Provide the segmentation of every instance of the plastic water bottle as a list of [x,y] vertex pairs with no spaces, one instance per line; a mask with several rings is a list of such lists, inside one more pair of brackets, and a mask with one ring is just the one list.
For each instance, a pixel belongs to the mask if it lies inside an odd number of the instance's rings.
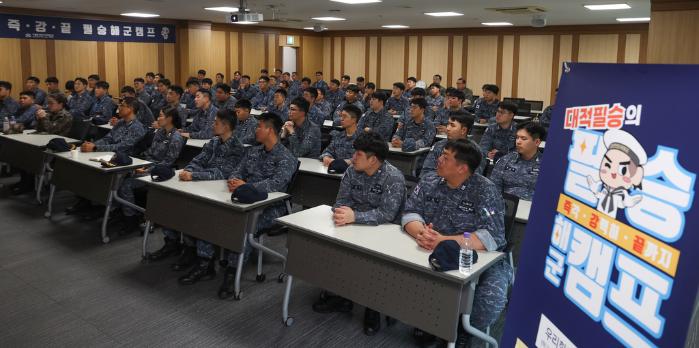
[[3,121],[3,130],[4,132],[8,132],[10,128],[9,118],[7,117],[5,117]]
[[9,120],[9,124],[11,129],[13,129],[16,124],[16,118],[13,116],[11,116]]
[[470,233],[466,232],[463,234],[464,238],[460,245],[461,247],[459,257],[459,271],[465,275],[469,275],[471,272],[473,257],[473,251],[470,245]]

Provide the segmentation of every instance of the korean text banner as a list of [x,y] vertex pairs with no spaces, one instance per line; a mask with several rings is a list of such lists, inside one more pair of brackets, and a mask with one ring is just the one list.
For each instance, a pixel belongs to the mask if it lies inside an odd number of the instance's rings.
[[699,215],[694,206],[695,181],[699,166],[699,157],[696,152],[699,118],[692,102],[696,100],[696,83],[699,79],[699,66],[673,65],[638,65],[565,63],[541,171],[525,236],[502,343],[504,347],[684,347],[697,293],[699,256]]
[[98,41],[136,42],[175,43],[175,25],[154,24],[107,21],[67,18],[30,16],[7,14],[0,14],[0,37],[7,38],[40,39]]

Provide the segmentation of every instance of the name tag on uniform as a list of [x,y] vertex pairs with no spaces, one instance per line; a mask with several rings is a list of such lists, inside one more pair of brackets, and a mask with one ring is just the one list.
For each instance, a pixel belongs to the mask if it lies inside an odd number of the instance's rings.
[[539,174],[540,169],[539,166],[538,166],[531,168],[530,174]]
[[473,203],[467,200],[463,200],[459,203],[458,208],[460,210],[468,213],[472,213],[474,211],[473,204]]
[[426,199],[429,202],[439,203],[440,201],[441,200],[437,197],[435,197],[427,196]]
[[382,194],[383,192],[383,190],[380,184],[376,184],[371,187],[370,192],[376,194]]
[[352,185],[351,189],[352,188],[354,190],[361,190],[363,188],[362,185]]
[[515,141],[516,137],[515,139],[515,136],[510,136],[509,139],[511,141]]
[[516,172],[516,168],[509,165],[506,165],[504,169],[507,171],[514,172]]

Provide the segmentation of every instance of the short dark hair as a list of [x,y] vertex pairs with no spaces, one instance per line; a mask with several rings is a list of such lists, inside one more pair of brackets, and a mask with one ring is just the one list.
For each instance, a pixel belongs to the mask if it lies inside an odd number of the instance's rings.
[[283,75],[285,75],[290,77],[292,75],[288,72],[283,72],[282,76]]
[[346,75],[342,75],[341,78],[341,79],[346,80],[350,80],[351,78],[349,75],[345,74]]
[[516,114],[518,109],[518,107],[516,104],[509,102],[501,102],[497,107],[508,111],[514,114]]
[[410,102],[411,105],[416,105],[423,110],[427,108],[427,101],[423,98],[413,98]]
[[53,99],[56,102],[64,106],[67,104],[67,98],[61,93],[52,93],[47,96],[47,98]]
[[40,82],[39,78],[38,78],[34,76],[30,76],[25,80],[28,81],[30,80],[38,84],[40,83]]
[[177,85],[171,85],[170,87],[169,85],[169,90],[170,90],[181,96],[184,92],[184,90],[181,86]]
[[268,74],[269,73],[268,69],[264,68],[263,67],[260,71],[260,73]]
[[153,72],[148,72],[144,75],[147,77],[153,77],[154,79],[155,75]]
[[260,80],[266,81],[264,82],[269,82],[270,78],[269,80],[269,77],[265,76],[261,76],[258,78],[258,82]]
[[97,81],[101,80],[100,76],[96,74],[92,74],[88,76],[88,79],[97,80]]
[[222,73],[218,72],[220,73],[218,73],[214,76],[219,77],[219,76],[223,79],[225,77]]
[[203,78],[202,80],[202,84],[206,84],[204,83],[211,85],[213,84],[213,80],[209,78]]
[[355,121],[358,121],[362,114],[362,112],[360,108],[355,105],[351,104],[345,104],[341,111],[343,111],[347,112]]
[[396,87],[403,91],[405,90],[405,84],[404,84],[401,82],[395,82],[394,84],[393,82],[393,87]]
[[356,79],[357,82],[364,82],[365,80],[365,78],[361,76],[358,76]]
[[86,79],[81,77],[78,77],[73,80],[75,81],[79,81],[85,85],[87,85],[87,81]]
[[385,92],[381,91],[375,91],[371,96],[370,98],[374,98],[381,101],[383,103],[385,103],[388,98],[388,97]]
[[234,107],[236,108],[240,108],[250,110],[252,109],[252,103],[247,99],[241,99],[236,102]]
[[70,81],[66,81],[65,86],[64,84],[65,89],[70,91],[74,91],[74,81],[72,80],[68,80]]
[[120,91],[121,94],[125,93],[129,93],[135,95],[136,93],[135,89],[131,86],[128,86],[128,85],[121,88]]
[[280,86],[282,86],[282,85],[286,87],[284,88],[288,88],[289,86],[289,82],[285,80],[281,80],[279,83]]
[[276,69],[273,71],[278,72],[282,72],[282,70],[278,68],[274,68]]
[[99,81],[95,84],[95,88],[100,88],[106,90],[108,90],[110,86],[108,82],[101,80],[103,81]]
[[359,87],[353,84],[348,86],[347,85],[346,91],[350,91],[355,93],[359,93],[360,92]]
[[483,84],[482,90],[487,91],[489,91],[497,95],[499,92],[499,88],[497,85],[493,84],[485,84],[484,86]]
[[288,94],[285,89],[280,88],[278,89],[273,93],[276,94],[281,94],[285,99],[288,95]]
[[171,86],[171,82],[170,80],[165,78],[160,78],[162,79],[158,80],[158,83],[162,84],[167,87],[169,87]]
[[371,82],[370,82],[365,85],[365,88],[370,89],[376,89],[376,87],[375,83]]
[[436,89],[440,89],[443,87],[438,83],[431,83],[428,88],[430,89],[434,87],[438,88]]
[[4,88],[10,90],[12,89],[12,84],[8,81],[0,81],[0,88]]
[[318,74],[323,75],[323,72],[321,71],[316,71],[315,74]]
[[450,111],[449,114],[449,119],[455,121],[459,123],[464,127],[468,128],[470,132],[473,127],[474,121],[475,123],[475,118],[472,114],[462,111],[458,110],[460,111]]
[[221,89],[225,94],[229,94],[231,90],[231,87],[228,85],[224,83],[220,83],[215,86],[215,89]]
[[310,84],[312,83],[311,79],[307,77],[303,77],[301,81],[302,82],[308,82]]
[[197,71],[197,75],[198,74],[206,75],[206,71],[202,69],[201,69]]
[[313,98],[317,98],[318,94],[318,89],[314,87],[310,87],[306,89],[305,88],[304,92],[308,92]]
[[234,112],[226,108],[222,108],[217,111],[216,116],[219,120],[223,121],[228,124],[230,129],[233,130],[236,128],[237,124],[237,118]]
[[161,73],[157,73],[156,72],[155,77],[160,77],[160,79],[164,79],[165,77],[165,75]]
[[301,97],[298,97],[296,98],[290,102],[290,105],[295,105],[300,108],[300,110],[304,112],[304,113],[308,113],[309,108],[310,106],[308,102],[309,101],[307,101]]
[[463,101],[465,100],[465,95],[463,91],[458,90],[454,88],[450,89],[451,90],[446,91],[446,95],[451,97],[455,97],[460,100]]
[[145,83],[145,80],[144,79],[140,77],[135,77],[137,78],[134,78],[133,82],[136,82]]
[[329,82],[339,86],[341,84],[339,80],[335,79],[331,79]]
[[387,156],[389,152],[388,145],[381,135],[372,131],[367,132],[362,132],[355,140],[353,144],[353,148],[357,151],[362,151],[368,154],[376,156],[380,161],[384,161]]
[[188,79],[186,82],[186,87],[188,87],[192,85],[200,86],[200,82],[195,78],[193,79]]
[[275,113],[270,112],[266,112],[258,116],[258,121],[265,124],[268,127],[272,127],[275,132],[273,133],[278,134],[282,130],[283,122],[281,116]]
[[123,104],[128,107],[132,109],[134,113],[137,113],[139,109],[139,100],[135,97],[126,97],[122,99],[120,104]]
[[242,74],[241,79],[245,78],[249,80],[250,80],[250,76],[246,74],[244,75],[243,76]]
[[161,110],[165,116],[171,118],[172,120],[173,125],[175,129],[180,129],[182,126],[182,121],[178,111],[176,107],[168,106]]
[[59,82],[59,80],[54,76],[49,76],[51,77],[47,77],[44,82],[47,83],[54,83],[58,84]]
[[211,91],[206,89],[201,88],[196,92],[201,94],[207,96],[210,100],[212,97]]
[[448,140],[444,148],[453,151],[456,160],[467,165],[472,173],[479,167],[482,159],[482,155],[479,148],[476,144],[467,139],[457,139],[455,140]]
[[426,93],[424,89],[420,87],[415,87],[410,91],[412,97],[418,96],[425,97],[426,95]]
[[27,90],[25,90],[21,92],[20,91],[19,96],[28,96],[32,98],[33,100],[36,96],[36,95],[33,91]]
[[435,76],[439,78],[440,82],[442,80],[442,76],[440,74],[436,74],[432,76],[435,77]]
[[412,76],[408,78],[407,81],[412,81],[416,83],[417,83],[417,79],[414,77]]
[[533,122],[527,122],[517,126],[517,130],[524,130],[534,139],[539,139],[542,141],[546,141],[547,132],[545,128],[542,126]]

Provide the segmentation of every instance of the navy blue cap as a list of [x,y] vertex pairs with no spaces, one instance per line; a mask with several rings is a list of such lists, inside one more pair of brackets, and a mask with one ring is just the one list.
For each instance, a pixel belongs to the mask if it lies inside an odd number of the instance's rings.
[[116,166],[120,166],[131,165],[133,162],[132,158],[125,152],[120,151],[115,153],[109,162],[114,165]]
[[152,181],[156,182],[160,182],[168,180],[175,175],[175,170],[167,165],[160,164],[153,167],[150,172],[151,177]]
[[238,187],[231,196],[231,200],[235,203],[240,203],[249,204],[264,200],[268,198],[267,192],[258,190],[251,184],[245,184]]
[[333,174],[341,174],[345,172],[349,166],[345,160],[340,159],[336,159],[332,161],[328,167],[328,173]]
[[70,151],[72,147],[68,144],[64,138],[52,138],[47,144],[47,149],[51,150],[54,152],[63,152]]
[[[459,257],[461,247],[455,240],[446,240],[441,242],[440,242],[429,257],[429,262],[433,269],[443,272],[459,269]],[[474,249],[472,263],[475,264],[478,259],[478,255]]]

